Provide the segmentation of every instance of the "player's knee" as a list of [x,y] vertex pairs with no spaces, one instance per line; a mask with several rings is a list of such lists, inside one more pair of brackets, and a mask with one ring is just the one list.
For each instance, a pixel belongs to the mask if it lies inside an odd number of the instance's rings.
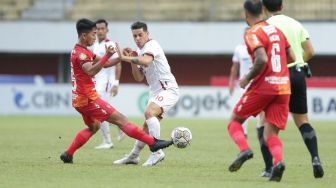
[[145,112],[144,113],[146,119],[148,119],[155,116],[155,117],[158,116],[158,115],[155,110],[151,108],[147,108]]

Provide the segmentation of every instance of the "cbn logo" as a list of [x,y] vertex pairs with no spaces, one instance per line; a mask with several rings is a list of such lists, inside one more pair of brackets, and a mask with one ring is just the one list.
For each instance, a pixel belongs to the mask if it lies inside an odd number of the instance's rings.
[[144,113],[145,109],[146,109],[149,98],[149,93],[150,92],[146,91],[142,93],[141,93],[138,98],[137,102],[138,110],[142,113]]

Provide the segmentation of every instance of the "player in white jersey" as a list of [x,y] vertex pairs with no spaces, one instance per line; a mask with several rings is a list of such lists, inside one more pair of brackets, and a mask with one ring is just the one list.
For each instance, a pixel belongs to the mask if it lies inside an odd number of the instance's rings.
[[[119,63],[114,66],[107,68],[102,69],[100,72],[95,75],[96,89],[99,94],[103,100],[107,101],[111,101],[111,96],[114,97],[118,94],[119,81],[121,74],[121,63]],[[94,44],[93,49],[94,54],[99,56],[103,56],[106,52],[106,46],[111,46],[116,47],[115,43],[107,38],[108,28],[108,24],[106,20],[102,19],[96,21],[97,29],[97,35],[98,41]],[[109,123],[105,121],[101,123],[101,131],[103,139],[103,142],[99,145],[94,148],[98,149],[108,149],[113,147],[113,145],[110,134],[110,130]],[[124,136],[123,132],[118,128],[118,140],[120,141]],[[110,58],[114,61],[120,61],[118,57],[117,53]]]
[[[158,42],[149,38],[149,34],[147,30],[147,25],[142,22],[135,22],[131,27],[134,40],[138,48],[136,52],[129,48],[126,48],[121,52],[119,47],[117,46],[119,56],[121,61],[130,63],[132,67],[132,73],[135,80],[141,82],[145,77],[150,89],[150,96],[147,107],[144,114],[146,120],[145,120],[143,129],[148,132],[152,137],[160,138],[160,121],[163,117],[163,114],[171,108],[177,103],[179,96],[179,92],[178,85],[173,75],[163,50]],[[114,164],[138,164],[140,151],[144,148],[145,144],[141,142],[136,141],[130,154],[119,160],[114,161]],[[152,166],[163,160],[165,155],[161,149],[159,151],[152,153],[148,159],[142,166]]]
[[[252,60],[249,54],[248,53],[247,48],[245,44],[240,44],[236,46],[232,59],[233,64],[232,64],[230,73],[229,82],[229,90],[231,97],[234,93],[234,91],[237,86],[237,84],[235,81],[239,71],[239,79],[240,79],[246,75],[249,71],[252,66]],[[243,127],[245,136],[247,136],[248,130],[248,120],[247,120],[243,123]],[[239,95],[240,95],[244,93],[245,89],[238,87]]]

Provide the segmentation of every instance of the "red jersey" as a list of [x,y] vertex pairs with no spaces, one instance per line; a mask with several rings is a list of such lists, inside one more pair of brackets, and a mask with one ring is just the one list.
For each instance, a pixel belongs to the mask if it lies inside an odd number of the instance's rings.
[[92,77],[90,75],[86,74],[82,68],[82,65],[87,62],[93,62],[95,55],[89,50],[85,47],[81,46],[77,43],[71,53],[71,66],[72,88],[72,103],[73,107],[82,107],[88,105],[89,102],[97,99],[99,96],[96,91],[94,81]]
[[286,49],[290,47],[289,43],[282,32],[274,26],[267,23],[267,22],[263,21],[256,24],[249,29],[245,34],[245,42],[247,46],[249,54],[250,54],[254,63],[254,52],[258,47],[263,47],[267,53],[268,61],[263,69],[252,81],[248,90],[252,90],[257,93],[267,95],[282,95],[291,93],[290,87],[289,72],[287,66]]

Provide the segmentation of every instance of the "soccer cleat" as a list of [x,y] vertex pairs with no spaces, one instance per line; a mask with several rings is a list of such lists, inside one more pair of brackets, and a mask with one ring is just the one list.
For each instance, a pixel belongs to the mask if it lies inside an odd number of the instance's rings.
[[148,159],[142,166],[153,166],[160,162],[160,161],[164,160],[165,156],[164,152],[161,150],[159,150],[156,152],[151,153],[151,154]]
[[106,143],[104,142],[99,145],[94,148],[96,149],[109,149],[113,148],[113,144],[111,143]]
[[277,182],[281,181],[282,176],[285,169],[285,165],[283,161],[279,161],[277,164],[272,167],[271,176],[270,174],[269,181],[277,181]]
[[155,140],[154,144],[149,146],[151,152],[155,152],[161,149],[168,147],[173,144],[173,141],[172,140],[168,141],[164,140],[161,140],[154,138],[154,142]]
[[261,174],[260,176],[262,177],[269,178],[271,175],[271,170],[264,170]]
[[70,156],[68,152],[67,151],[63,152],[60,156],[60,159],[65,163],[73,163],[73,156]]
[[238,156],[232,163],[229,167],[229,171],[232,172],[234,172],[240,169],[244,162],[252,158],[253,158],[253,154],[252,150],[248,149],[247,149],[243,151],[238,154]]
[[323,169],[320,161],[318,157],[314,157],[312,162],[314,177],[317,178],[322,178],[324,174],[324,170]]
[[140,159],[139,159],[138,155],[132,154],[132,153],[128,155],[126,155],[122,158],[118,160],[116,160],[112,163],[115,164],[132,164],[136,165],[138,164]]

